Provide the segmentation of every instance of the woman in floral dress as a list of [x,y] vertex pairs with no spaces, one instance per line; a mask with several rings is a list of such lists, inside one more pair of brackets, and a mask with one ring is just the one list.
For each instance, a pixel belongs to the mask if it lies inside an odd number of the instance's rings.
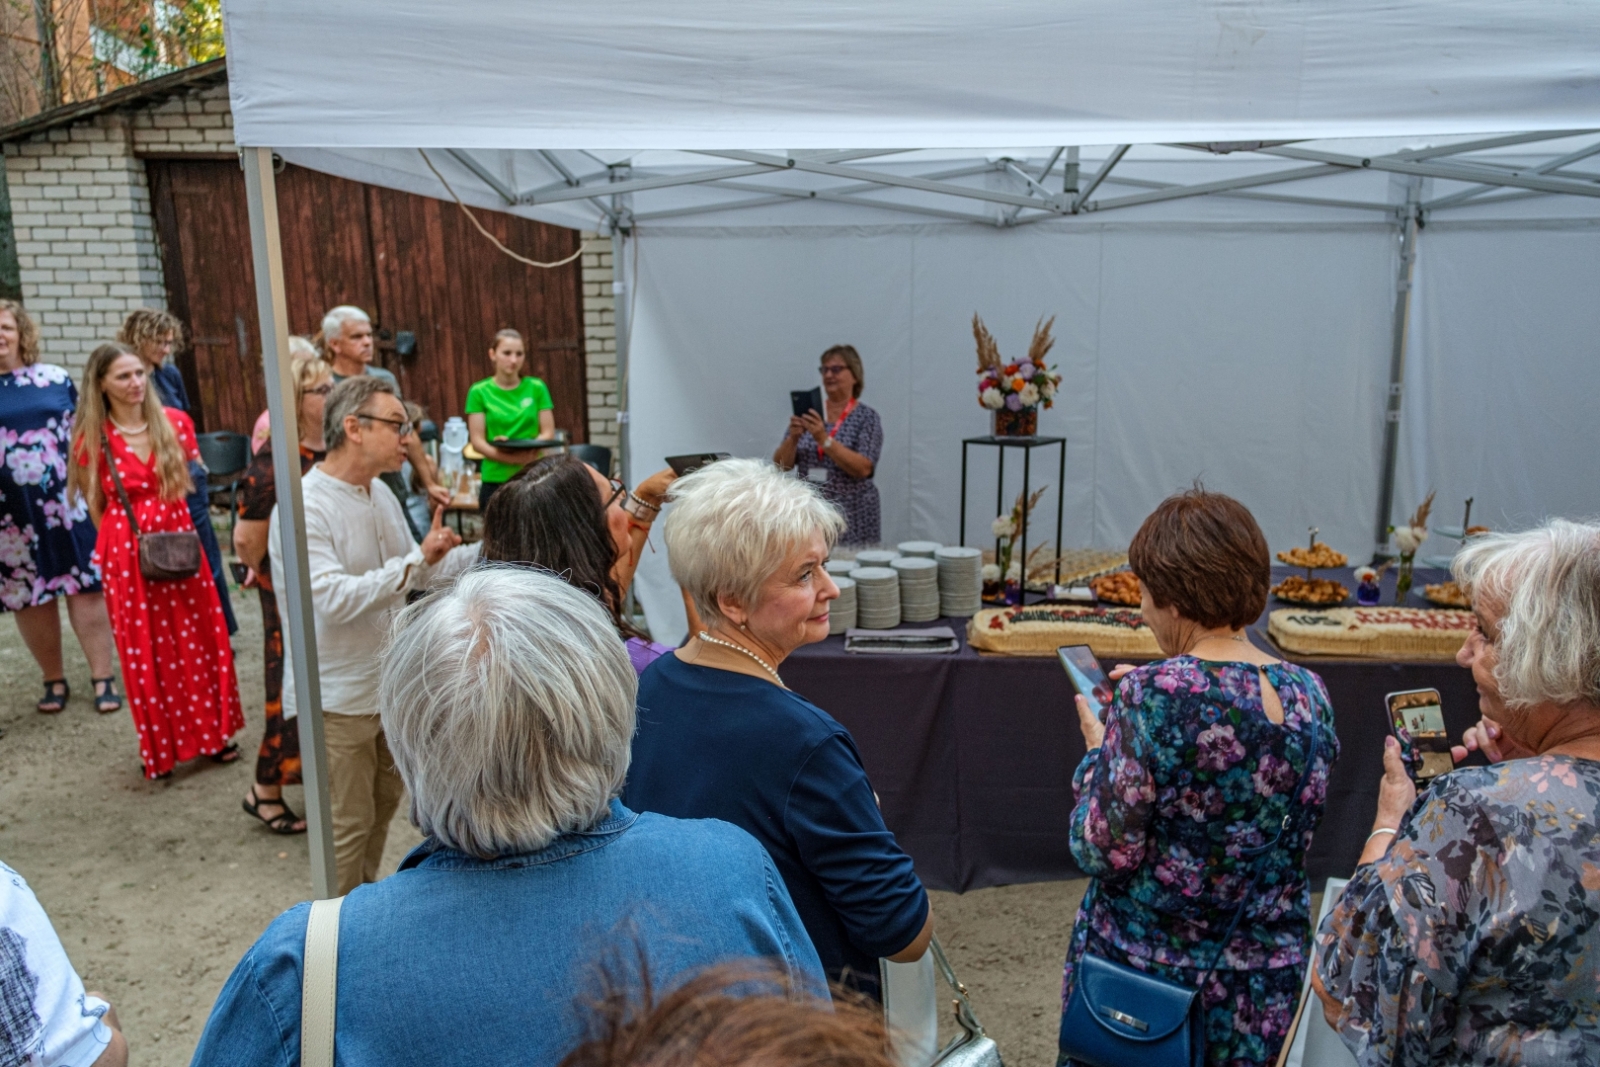
[[[1214,1065],[1274,1064],[1293,1018],[1310,950],[1310,892],[1302,860],[1324,803],[1328,775],[1337,752],[1332,712],[1323,684],[1311,671],[1273,659],[1249,643],[1244,630],[1265,608],[1271,567],[1266,542],[1249,511],[1233,499],[1198,489],[1167,499],[1144,523],[1129,549],[1132,568],[1141,580],[1144,615],[1168,658],[1139,668],[1120,666],[1111,673],[1121,685],[1102,725],[1079,697],[1080,724],[1089,750],[1073,778],[1078,797],[1071,819],[1071,852],[1092,881],[1077,915],[1064,971],[1063,1008],[1072,993],[1076,966],[1085,952],[1194,987],[1215,961],[1216,968],[1201,992],[1206,1028],[1206,1063]],[[1261,858],[1261,876],[1232,940],[1219,944],[1250,886],[1257,862],[1239,851],[1268,843],[1288,812],[1296,810],[1299,833],[1285,838]]]
[[121,344],[104,344],[91,353],[72,436],[70,486],[75,499],[85,500],[99,525],[97,555],[105,585],[107,603],[147,779],[167,778],[176,764],[204,755],[223,763],[238,760],[240,751],[228,739],[244,725],[226,626],[210,571],[202,565],[192,577],[174,580],[148,580],[141,573],[138,541],[113,477],[113,463],[143,533],[192,531],[194,526],[184,499],[191,486],[187,463],[199,455],[191,421],[182,411],[161,408],[138,357]]
[[1536,1067],[1600,1063],[1600,525],[1555,520],[1523,534],[1488,534],[1469,541],[1452,563],[1456,579],[1468,590],[1479,625],[1456,658],[1471,670],[1483,717],[1454,752],[1458,761],[1480,749],[1492,765],[1460,769],[1436,778],[1419,802],[1394,738],[1387,739],[1375,826],[1353,878],[1318,932],[1315,986],[1328,1020],[1363,1065],[1503,1064]]
[[111,629],[106,613],[99,572],[92,560],[96,534],[82,501],[69,505],[66,495],[68,442],[78,394],[66,371],[55,365],[38,363],[38,336],[33,322],[19,303],[0,299],[0,443],[4,449],[4,464],[0,468],[0,611],[14,613],[19,630],[43,673],[45,694],[36,707],[43,713],[61,713],[71,693],[63,672],[60,619],[55,598],[66,598],[69,619],[89,662],[97,710],[113,713],[123,705],[114,685]]

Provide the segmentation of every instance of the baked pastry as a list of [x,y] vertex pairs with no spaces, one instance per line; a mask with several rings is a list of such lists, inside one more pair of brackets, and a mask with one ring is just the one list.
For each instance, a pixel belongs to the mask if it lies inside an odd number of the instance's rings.
[[1296,603],[1321,606],[1332,606],[1341,604],[1348,598],[1349,592],[1346,586],[1334,580],[1316,578],[1308,579],[1298,575],[1292,575],[1271,588],[1271,592],[1281,600]]
[[1129,571],[1119,571],[1090,580],[1089,584],[1098,600],[1120,605],[1139,607],[1142,602],[1140,583],[1136,575]]
[[967,643],[980,651],[1000,654],[1026,656],[1050,656],[1062,645],[1087,644],[1098,657],[1124,656],[1156,659],[1163,653],[1138,609],[1036,605],[981,611],[968,622]]
[[1276,557],[1279,561],[1293,566],[1314,569],[1345,567],[1349,560],[1345,554],[1332,549],[1326,544],[1319,543],[1310,548],[1295,547],[1285,552],[1279,552]]
[[1464,530],[1463,537],[1471,537],[1491,532],[1489,527],[1482,525],[1473,525],[1468,527]]
[[1470,608],[1470,596],[1454,581],[1447,581],[1442,583],[1426,584],[1423,589],[1424,598],[1437,605],[1458,608]]
[[1273,640],[1286,651],[1310,654],[1392,657],[1452,658],[1476,626],[1474,614],[1462,611],[1392,607],[1358,607],[1321,610],[1276,609],[1269,614],[1268,631]]

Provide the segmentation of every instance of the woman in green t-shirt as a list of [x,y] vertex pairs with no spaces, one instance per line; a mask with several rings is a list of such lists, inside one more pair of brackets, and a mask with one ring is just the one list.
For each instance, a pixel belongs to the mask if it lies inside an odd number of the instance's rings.
[[525,360],[524,342],[517,330],[503,329],[496,334],[489,354],[495,375],[474,384],[468,392],[465,407],[471,446],[482,455],[479,507],[483,510],[496,490],[528,464],[541,457],[541,450],[501,450],[493,442],[508,440],[551,439],[556,433],[552,400],[545,382],[535,377],[523,377],[521,373]]

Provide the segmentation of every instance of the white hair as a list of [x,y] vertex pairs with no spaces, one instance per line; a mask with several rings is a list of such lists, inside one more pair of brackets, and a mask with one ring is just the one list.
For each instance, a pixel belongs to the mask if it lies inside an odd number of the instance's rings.
[[1453,560],[1452,573],[1478,603],[1484,598],[1500,612],[1496,678],[1504,701],[1514,708],[1547,703],[1600,705],[1600,524],[1554,519],[1534,529],[1518,533],[1491,533],[1471,538]]
[[846,523],[838,509],[824,499],[812,484],[785,474],[767,460],[729,459],[702,468],[673,483],[668,497],[675,502],[664,520],[664,537],[672,575],[709,624],[724,620],[717,596],[727,596],[748,610],[756,607],[761,586],[791,556],[819,532],[831,548]]
[[597,600],[548,572],[512,565],[478,567],[398,614],[382,664],[379,687],[382,726],[399,772],[411,797],[410,819],[418,829],[447,845],[480,858],[539,850],[563,833],[587,830],[605,817],[626,776],[635,721],[636,675],[613,623]]
[[361,308],[349,305],[341,305],[328,310],[322,322],[322,333],[325,345],[342,337],[344,324],[349,321],[357,321],[371,324],[370,316]]

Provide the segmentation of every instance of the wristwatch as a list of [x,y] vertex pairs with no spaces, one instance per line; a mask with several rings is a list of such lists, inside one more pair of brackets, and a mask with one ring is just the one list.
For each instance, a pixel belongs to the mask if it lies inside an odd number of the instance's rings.
[[630,490],[625,495],[619,506],[627,514],[642,523],[650,523],[659,515],[660,507],[646,502],[637,496]]

